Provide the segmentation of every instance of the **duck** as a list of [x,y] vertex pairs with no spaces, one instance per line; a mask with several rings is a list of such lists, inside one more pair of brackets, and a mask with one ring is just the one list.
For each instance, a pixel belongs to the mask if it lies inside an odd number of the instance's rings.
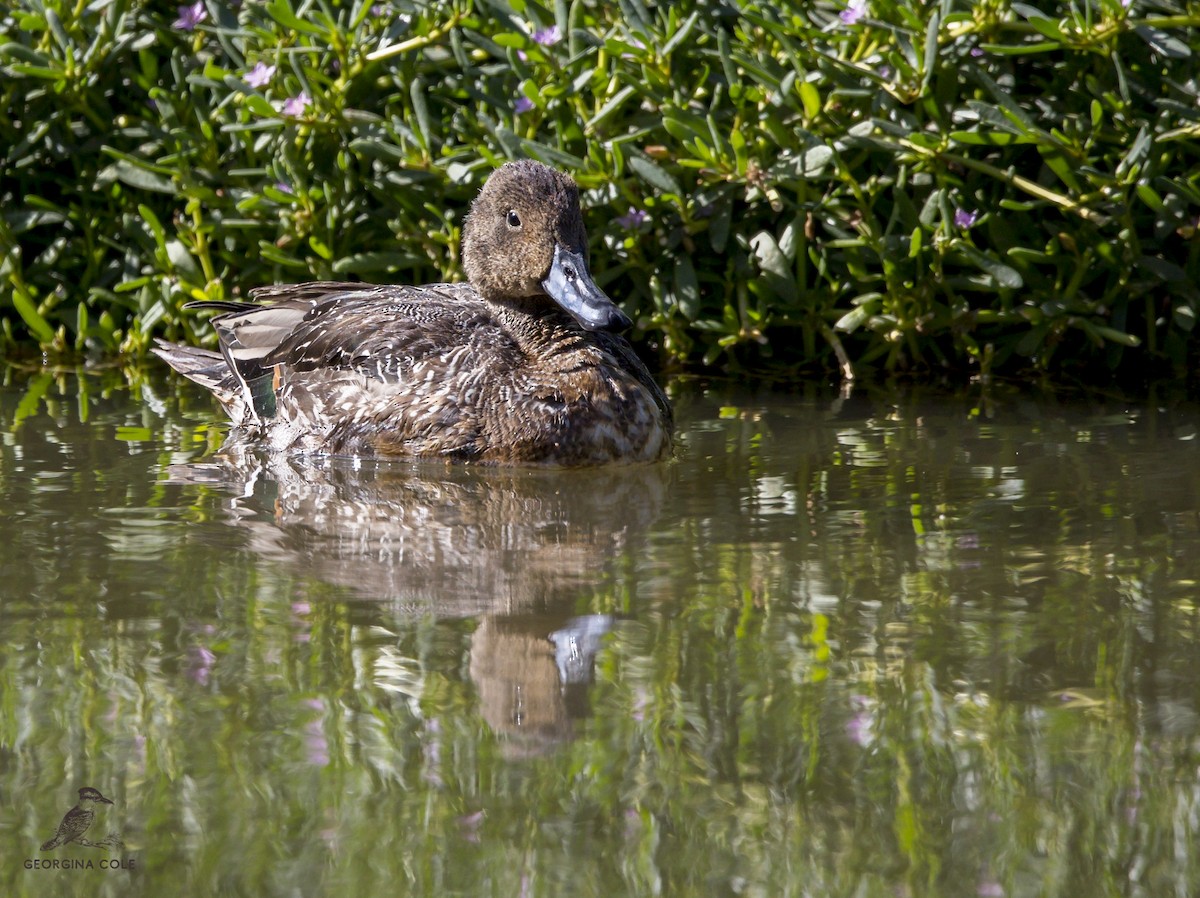
[[489,176],[464,219],[461,256],[466,282],[414,286],[315,281],[251,289],[249,301],[198,301],[184,307],[211,311],[220,351],[158,339],[152,351],[176,371],[211,391],[234,425],[228,438],[272,452],[351,457],[430,458],[491,464],[578,465],[657,462],[672,455],[673,421],[669,400],[621,332],[633,322],[596,283],[589,269],[588,246],[577,184],[569,175],[531,159],[504,163]]

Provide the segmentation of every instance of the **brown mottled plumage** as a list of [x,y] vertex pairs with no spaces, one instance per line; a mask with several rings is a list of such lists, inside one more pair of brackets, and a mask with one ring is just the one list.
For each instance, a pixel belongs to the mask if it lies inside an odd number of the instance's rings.
[[252,291],[252,298],[268,303],[195,303],[224,312],[213,318],[222,353],[160,341],[155,351],[177,370],[213,391],[239,429],[232,438],[257,440],[276,450],[363,456],[436,456],[499,463],[593,464],[658,460],[670,453],[672,424],[669,402],[625,339],[614,331],[630,326],[629,320],[594,283],[587,267],[587,247],[577,188],[568,176],[533,161],[505,164],[488,178],[464,225],[463,260],[469,283],[406,287],[327,282],[272,286]]

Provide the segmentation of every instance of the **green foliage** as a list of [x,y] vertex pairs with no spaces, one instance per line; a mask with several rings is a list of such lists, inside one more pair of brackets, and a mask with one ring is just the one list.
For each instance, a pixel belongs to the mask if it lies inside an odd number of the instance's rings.
[[1200,38],[1197,5],[1111,0],[1054,4],[889,1],[798,4],[688,0],[674,4],[444,0],[428,4],[273,0],[267,3],[197,3],[192,18],[128,0],[69,5],[65,0],[21,0],[0,14],[0,312],[7,341],[140,354],[155,333],[192,341],[204,332],[182,303],[241,295],[256,283],[314,278],[420,281],[455,277],[461,215],[489,169],[505,158],[531,156],[574,172],[586,191],[595,268],[647,336],[672,361],[870,368],[1059,369],[1066,363],[1109,370],[1188,365],[1200,283],[1200,87],[1194,73]]

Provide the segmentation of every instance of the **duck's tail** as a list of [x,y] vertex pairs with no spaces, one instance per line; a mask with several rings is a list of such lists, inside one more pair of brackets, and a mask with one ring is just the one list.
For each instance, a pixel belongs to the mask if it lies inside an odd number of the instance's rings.
[[208,389],[231,414],[240,400],[240,384],[222,353],[195,347],[156,339],[151,351],[182,375]]

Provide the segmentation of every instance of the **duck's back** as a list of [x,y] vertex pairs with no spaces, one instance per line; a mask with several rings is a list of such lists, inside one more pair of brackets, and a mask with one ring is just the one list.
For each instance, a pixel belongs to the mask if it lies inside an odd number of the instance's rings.
[[220,338],[224,369],[210,356],[185,371],[181,347],[166,347],[159,353],[176,368],[212,389],[247,436],[264,440],[274,449],[347,455],[430,456],[498,462],[541,462],[572,464],[654,460],[669,453],[671,441],[670,405],[623,337],[606,333],[586,333],[555,308],[534,314],[484,300],[467,284],[402,287],[324,283],[265,288],[252,294],[269,305],[217,304],[224,314],[212,319]]

